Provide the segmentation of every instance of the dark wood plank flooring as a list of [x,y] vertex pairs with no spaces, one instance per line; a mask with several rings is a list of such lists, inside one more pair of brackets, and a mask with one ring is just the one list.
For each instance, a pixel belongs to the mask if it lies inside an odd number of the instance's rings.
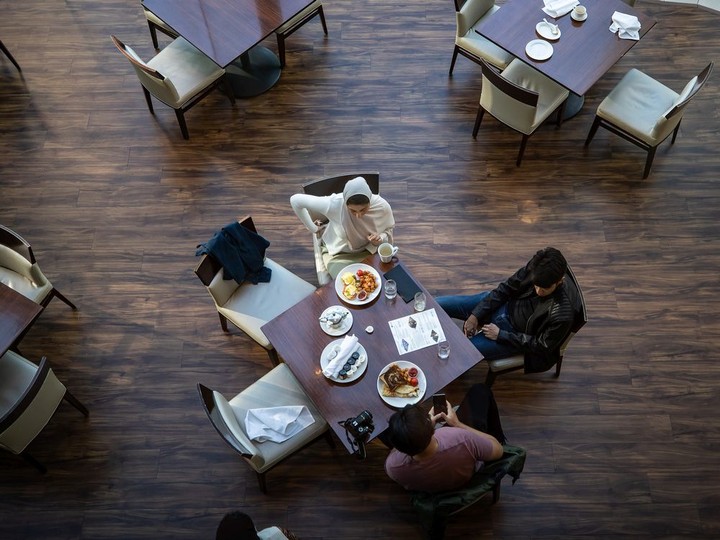
[[[384,448],[373,443],[364,462],[319,443],[268,475],[269,495],[260,494],[252,471],[218,438],[202,411],[195,387],[199,380],[231,396],[269,370],[266,352],[238,331],[222,333],[212,302],[193,272],[195,246],[239,215],[250,214],[271,243],[270,256],[314,283],[310,237],[293,214],[288,199],[308,179],[357,170],[380,170],[383,193],[394,207],[401,258],[435,295],[474,291],[492,286],[525,262],[536,249],[553,244],[565,252],[585,290],[590,321],[569,348],[561,376],[513,374],[497,380],[495,391],[508,437],[530,451],[525,472],[516,486],[506,482],[499,505],[481,505],[455,518],[448,529],[447,538],[515,538],[720,537],[719,317],[713,303],[720,293],[719,79],[717,71],[687,110],[676,145],[660,147],[650,178],[640,181],[645,153],[603,130],[587,150],[582,146],[598,104],[625,72],[635,66],[678,90],[720,51],[719,15],[695,8],[639,3],[659,24],[590,90],[583,111],[559,129],[544,125],[530,140],[521,168],[514,166],[520,136],[488,117],[475,141],[470,137],[480,90],[480,67],[460,57],[453,78],[447,78],[456,19],[450,0],[325,2],[329,37],[315,20],[288,39],[288,64],[278,85],[266,94],[231,105],[215,92],[187,114],[191,140],[183,142],[173,112],[161,104],[149,115],[135,75],[108,38],[113,32],[148,59],[153,52],[139,2],[95,0],[4,2],[1,38],[23,68],[22,76],[0,55],[0,221],[22,233],[33,245],[41,266],[56,286],[80,307],[76,313],[54,299],[24,340],[21,350],[33,360],[46,354],[59,376],[92,411],[88,421],[66,404],[29,448],[50,470],[45,477],[9,453],[0,453],[0,539],[211,539],[223,514],[236,509],[251,513],[259,526],[282,525],[306,540],[421,538],[406,492],[384,477]],[[481,364],[446,390],[455,402],[472,383],[485,379]]]

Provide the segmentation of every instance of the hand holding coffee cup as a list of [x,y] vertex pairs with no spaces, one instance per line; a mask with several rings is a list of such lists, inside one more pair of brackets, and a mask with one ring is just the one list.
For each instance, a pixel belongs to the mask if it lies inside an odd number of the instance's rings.
[[381,244],[378,248],[378,253],[382,262],[387,263],[391,262],[393,257],[397,254],[399,248],[391,244],[386,242]]

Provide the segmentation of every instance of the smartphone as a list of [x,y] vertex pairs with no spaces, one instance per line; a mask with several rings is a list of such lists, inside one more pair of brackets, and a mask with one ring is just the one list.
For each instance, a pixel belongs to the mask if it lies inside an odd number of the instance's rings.
[[438,393],[433,395],[433,403],[434,413],[437,414],[443,412],[447,414],[447,408],[446,397],[444,393]]

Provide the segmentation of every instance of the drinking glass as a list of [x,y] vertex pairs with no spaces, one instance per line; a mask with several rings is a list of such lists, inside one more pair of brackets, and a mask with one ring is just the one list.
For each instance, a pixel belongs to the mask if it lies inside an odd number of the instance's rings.
[[425,310],[426,304],[426,297],[423,292],[419,292],[414,295],[414,307],[415,311],[420,312]]
[[397,294],[397,285],[395,281],[391,279],[385,281],[383,287],[386,298],[391,300],[395,298]]
[[437,353],[438,357],[442,359],[446,359],[449,357],[450,351],[450,346],[448,342],[447,341],[443,341],[438,343],[437,348]]

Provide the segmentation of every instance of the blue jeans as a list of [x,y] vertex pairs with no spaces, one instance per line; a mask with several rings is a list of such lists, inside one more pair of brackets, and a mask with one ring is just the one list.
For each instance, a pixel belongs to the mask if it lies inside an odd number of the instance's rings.
[[[436,297],[436,301],[450,317],[464,321],[470,316],[472,311],[490,292],[485,292],[473,295]],[[508,343],[504,343],[486,338],[481,332],[469,339],[482,354],[486,360],[505,358],[522,353],[522,350]],[[505,303],[492,314],[490,322],[496,325],[502,330],[515,331],[510,322],[507,312],[507,305]]]

